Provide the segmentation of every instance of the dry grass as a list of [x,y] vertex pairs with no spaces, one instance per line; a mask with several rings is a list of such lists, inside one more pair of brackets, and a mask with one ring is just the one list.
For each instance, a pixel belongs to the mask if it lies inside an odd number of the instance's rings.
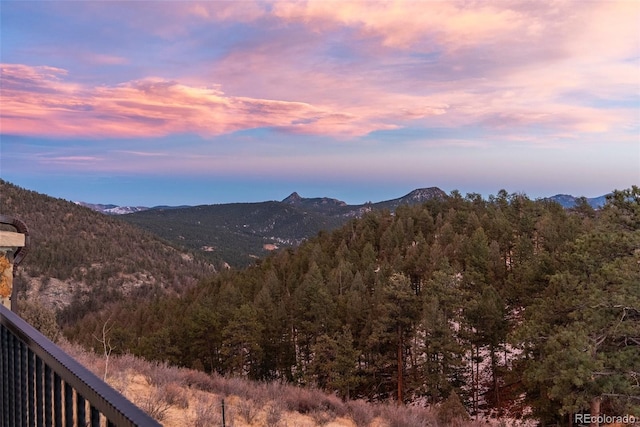
[[283,410],[279,403],[272,402],[266,407],[265,420],[265,427],[276,427],[280,426],[281,421],[283,417]]
[[[198,427],[221,425],[223,398],[225,403],[225,418],[227,426],[244,427],[264,426],[269,427],[319,426],[338,427],[406,427],[444,426],[441,414],[422,407],[399,406],[392,404],[374,404],[360,400],[345,402],[336,396],[316,389],[308,389],[280,383],[258,383],[239,378],[229,378],[218,375],[211,375],[198,371],[170,366],[165,363],[149,362],[130,355],[111,356],[107,381],[116,389],[161,423],[167,427],[188,425]],[[78,346],[62,342],[63,349],[86,367],[101,377],[104,372],[104,362],[100,356],[85,351]],[[457,425],[472,426],[473,422],[465,421]]]

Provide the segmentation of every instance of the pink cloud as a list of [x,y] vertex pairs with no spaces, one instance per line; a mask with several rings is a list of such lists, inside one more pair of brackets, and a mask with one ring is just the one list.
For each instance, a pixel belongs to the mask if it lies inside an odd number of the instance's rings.
[[338,3],[329,1],[316,0],[303,2],[276,2],[273,7],[274,15],[284,20],[305,22],[320,31],[329,29],[333,26],[349,26],[359,29],[362,36],[371,36],[380,37],[384,46],[406,48],[421,42],[426,36],[433,37],[449,47],[482,43],[493,38],[512,32],[520,27],[520,22],[524,17],[517,12],[504,7],[481,3],[471,7],[465,2],[456,1],[444,2],[375,1]]
[[[484,125],[506,129],[508,125],[519,127],[538,126],[560,133],[603,132],[636,123],[636,112],[629,109],[598,108],[589,97],[625,98],[636,91],[640,82],[637,56],[640,51],[640,31],[636,23],[640,16],[640,3],[628,1],[589,2],[589,7],[577,8],[574,1],[534,2],[417,2],[393,1],[341,3],[311,0],[302,2],[274,2],[269,15],[285,22],[302,24],[312,35],[305,35],[304,46],[289,43],[297,36],[277,34],[256,45],[246,45],[218,61],[211,75],[231,90],[253,91],[267,97],[276,96],[339,108],[350,113],[360,110],[368,117],[382,117],[385,124],[402,126],[410,119],[437,126]],[[352,61],[345,64],[319,61],[313,56],[338,34],[340,44],[357,52]],[[406,55],[434,55],[433,63]],[[573,100],[562,99],[572,93]],[[345,27],[355,31],[341,32]]]
[[503,51],[516,45],[540,48],[557,46],[565,50],[566,56],[595,56],[602,58],[603,52],[609,57],[618,57],[637,53],[640,41],[637,22],[640,17],[640,3],[627,0],[592,2],[580,8],[571,0],[528,2],[495,1],[491,2],[471,2],[464,0],[440,1],[420,1],[392,0],[357,2],[335,2],[323,0],[308,0],[299,2],[275,1],[272,5],[272,15],[285,21],[300,22],[320,32],[330,32],[338,28],[350,27],[358,30],[361,36],[378,38],[384,46],[407,49],[425,49],[434,48],[450,52],[463,48],[492,44],[500,46]]
[[129,63],[129,61],[126,57],[112,55],[102,54],[90,54],[86,56],[86,60],[90,63],[101,65],[120,65]]
[[7,76],[23,75],[10,81],[10,87],[2,91],[2,132],[8,134],[37,135],[63,137],[119,137],[158,136],[187,132],[210,136],[259,127],[272,127],[294,132],[340,136],[362,135],[378,129],[388,129],[396,126],[370,111],[333,108],[301,102],[233,96],[226,95],[218,87],[192,87],[177,82],[153,78],[129,82],[114,86],[86,87],[65,84],[59,77],[64,74],[63,70],[15,65],[3,65],[3,74]]

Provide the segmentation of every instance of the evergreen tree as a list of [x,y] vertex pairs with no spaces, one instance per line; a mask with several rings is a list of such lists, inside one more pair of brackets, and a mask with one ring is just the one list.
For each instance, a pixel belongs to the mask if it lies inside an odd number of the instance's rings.
[[421,350],[424,354],[423,375],[424,393],[431,403],[437,403],[451,392],[452,388],[458,388],[464,385],[464,350],[457,330],[460,326],[462,305],[464,298],[460,298],[463,292],[459,287],[455,278],[450,270],[443,266],[442,270],[437,271],[427,283],[424,292],[425,296],[419,335],[423,335],[424,339],[420,344]]
[[[419,300],[412,291],[410,280],[402,274],[394,274],[389,279],[384,280],[374,297],[376,301],[373,313],[371,334],[368,339],[369,350],[374,354],[374,368],[381,377],[394,380],[388,382],[385,391],[390,394],[394,394],[398,403],[404,403],[405,389],[404,385],[406,357],[410,348],[409,344],[415,331],[415,327],[419,320]],[[395,385],[394,389],[388,387]]]
[[316,263],[312,261],[308,272],[293,296],[295,327],[296,334],[295,339],[298,364],[303,374],[312,357],[312,347],[321,334],[331,334],[335,329],[336,323],[335,304],[328,290],[319,267]]
[[349,328],[345,327],[333,337],[323,334],[319,336],[313,346],[313,359],[309,366],[307,373],[307,377],[311,379],[310,383],[329,391],[336,391],[341,397],[349,398],[352,392],[358,384],[358,380],[356,375],[357,357],[357,352],[353,346],[353,339]]
[[257,379],[259,370],[259,362],[262,356],[262,350],[259,344],[263,327],[258,321],[256,311],[250,304],[244,304],[234,310],[229,321],[222,331],[222,337],[221,354],[225,371],[231,374],[243,375],[253,379]]

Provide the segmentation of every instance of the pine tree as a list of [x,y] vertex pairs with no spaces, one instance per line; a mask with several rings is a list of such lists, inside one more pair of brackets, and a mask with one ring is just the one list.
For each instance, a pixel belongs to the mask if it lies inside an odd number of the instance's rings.
[[258,321],[256,311],[250,304],[243,304],[234,311],[229,321],[222,331],[222,338],[221,355],[223,358],[225,371],[231,374],[244,375],[257,380],[259,363],[262,356],[262,349],[259,344],[263,327]]
[[420,344],[421,350],[424,354],[423,373],[424,393],[432,403],[437,403],[451,392],[452,388],[463,386],[464,354],[464,349],[457,331],[461,321],[460,314],[464,298],[462,298],[463,292],[459,287],[455,278],[450,270],[443,266],[442,270],[435,272],[432,278],[427,282],[424,292],[424,299],[420,329],[420,336],[424,336],[424,340]]
[[[404,403],[405,387],[405,368],[407,351],[419,319],[420,308],[418,299],[412,290],[410,281],[405,275],[395,274],[383,281],[380,288],[376,290],[374,307],[372,312],[373,318],[370,320],[372,327],[367,343],[370,351],[374,354],[376,359],[375,368],[383,377],[394,378],[394,382],[387,385],[394,385],[395,391],[387,386],[386,392],[395,395],[398,404]],[[395,354],[395,362],[393,358]]]

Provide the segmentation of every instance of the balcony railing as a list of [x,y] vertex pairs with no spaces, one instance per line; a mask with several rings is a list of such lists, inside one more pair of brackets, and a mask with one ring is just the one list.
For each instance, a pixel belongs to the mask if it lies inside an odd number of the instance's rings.
[[18,316],[0,304],[0,427],[43,426],[68,427],[77,426],[105,427],[119,426],[159,426],[161,425],[68,355],[34,328]]

